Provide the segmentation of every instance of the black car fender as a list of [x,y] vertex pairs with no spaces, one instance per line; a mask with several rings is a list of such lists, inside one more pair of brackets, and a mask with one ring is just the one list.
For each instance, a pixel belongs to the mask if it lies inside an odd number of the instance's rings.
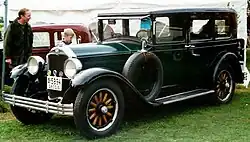
[[38,76],[40,76],[42,74],[46,74],[47,72],[47,67],[46,63],[45,65],[40,65],[38,73],[35,75],[31,75],[28,71],[28,64],[26,63],[24,64],[22,64],[15,67],[11,70],[10,74],[10,78],[13,78],[14,79],[21,75],[24,75],[30,78],[31,77],[34,79],[38,78]]
[[228,52],[226,53],[222,52],[222,53],[218,55],[216,59],[214,61],[212,65],[211,63],[211,67],[213,67],[213,82],[215,79],[215,75],[220,65],[226,62],[227,63],[231,65],[234,70],[235,75],[235,79],[236,83],[243,83],[243,75],[241,67],[239,61],[238,57],[233,53],[232,52]]
[[27,63],[23,64],[22,64],[15,67],[11,70],[10,74],[10,78],[13,78],[14,79],[21,75],[26,71],[27,71]]
[[17,66],[11,70],[11,79],[12,77],[14,79],[14,83],[12,87],[12,92],[15,92],[16,88],[17,81],[18,82],[22,82],[22,84],[27,84],[31,82],[33,83],[34,82],[37,80],[39,80],[39,81],[42,86],[40,86],[40,88],[44,88],[45,85],[46,87],[46,78],[44,78],[45,74],[47,73],[46,69],[46,65],[45,65],[40,69],[36,75],[32,75],[28,72],[27,63]]
[[97,68],[92,68],[84,70],[78,73],[71,81],[71,87],[66,91],[69,93],[65,93],[64,97],[63,98],[63,102],[68,100],[69,98],[72,102],[76,96],[72,96],[72,94],[78,95],[75,93],[77,92],[72,93],[73,90],[76,90],[80,88],[83,88],[89,84],[99,79],[110,78],[108,79],[113,79],[118,82],[121,88],[123,88],[125,87],[132,90],[135,94],[138,94],[135,96],[138,96],[144,101],[147,103],[154,105],[158,105],[145,100],[142,95],[129,80],[127,80],[124,76],[117,72],[102,68],[99,68],[95,67]]

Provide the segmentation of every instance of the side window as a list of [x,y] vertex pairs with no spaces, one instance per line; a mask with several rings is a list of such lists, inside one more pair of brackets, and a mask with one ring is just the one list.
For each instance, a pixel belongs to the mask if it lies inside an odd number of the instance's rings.
[[[90,31],[93,33],[91,33],[92,37],[92,42],[97,42],[96,39],[97,37],[97,39],[99,38],[98,31],[97,22],[92,22],[94,23],[89,24]],[[104,34],[103,32],[104,39],[111,38],[113,33],[114,33],[113,29],[112,29],[111,25],[105,23],[103,24],[103,28]]]
[[216,35],[215,33],[216,38],[230,37],[230,34],[229,25],[226,24],[226,20],[215,20],[215,29]]
[[104,36],[103,34],[104,38],[104,39],[111,38],[113,33],[113,30],[109,24],[104,24],[103,29],[104,33],[103,31]]
[[177,41],[182,41],[184,40],[183,29],[183,28],[176,23],[172,23],[172,24],[176,26],[172,26],[171,24],[171,22],[169,18],[169,17],[157,17],[156,19],[155,26],[156,42],[159,43],[163,43]]
[[192,21],[190,37],[191,40],[197,40],[208,39],[212,39],[213,35],[213,20],[208,19],[200,20],[197,19]]
[[50,36],[48,32],[34,32],[33,35],[34,33],[33,43],[33,47],[35,48],[39,48],[50,47]]

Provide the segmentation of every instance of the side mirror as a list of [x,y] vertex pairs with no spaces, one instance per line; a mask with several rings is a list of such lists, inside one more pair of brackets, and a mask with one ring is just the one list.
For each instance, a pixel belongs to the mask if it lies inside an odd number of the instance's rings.
[[80,35],[77,39],[77,44],[80,44],[81,42],[81,37]]

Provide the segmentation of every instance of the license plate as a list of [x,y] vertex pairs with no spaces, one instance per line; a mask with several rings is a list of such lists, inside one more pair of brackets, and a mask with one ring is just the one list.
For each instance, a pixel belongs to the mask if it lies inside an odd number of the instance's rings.
[[47,77],[47,89],[59,91],[63,90],[62,89],[62,77],[48,76]]

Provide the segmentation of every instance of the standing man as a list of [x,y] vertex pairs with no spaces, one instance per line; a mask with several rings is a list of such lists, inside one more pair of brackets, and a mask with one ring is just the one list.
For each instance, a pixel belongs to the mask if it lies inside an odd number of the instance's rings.
[[6,62],[10,65],[10,69],[20,64],[26,63],[28,58],[32,55],[33,38],[33,34],[32,29],[29,23],[28,23],[31,18],[31,11],[26,8],[22,8],[18,13],[18,17],[11,23],[9,25],[4,35],[4,43]]

